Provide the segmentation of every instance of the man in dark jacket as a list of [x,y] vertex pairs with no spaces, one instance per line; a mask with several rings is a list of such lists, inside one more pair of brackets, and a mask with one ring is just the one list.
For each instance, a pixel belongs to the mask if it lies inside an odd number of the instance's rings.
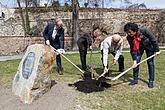
[[[128,34],[127,39],[129,43],[130,47],[130,51],[132,58],[134,62],[133,67],[134,65],[133,74],[133,79],[130,84],[130,85],[134,85],[138,83],[138,80],[139,66],[137,66],[137,63],[139,63],[144,52],[145,49],[146,55],[148,57],[154,54],[155,51],[157,53],[155,54],[160,54],[160,52],[157,41],[155,37],[149,30],[144,27],[138,28],[138,25],[134,23],[128,22],[124,27],[124,31]],[[154,79],[154,58],[152,58],[148,60],[147,61],[149,73],[149,79],[148,86],[149,88],[153,88],[155,86],[153,85]]]
[[64,48],[64,28],[62,27],[63,25],[63,23],[61,19],[55,19],[57,20],[52,20],[52,22],[48,23],[48,24],[45,29],[43,33],[43,34],[45,41],[46,45],[50,45],[56,49],[58,51],[56,57],[56,64],[57,68],[56,68],[58,73],[61,74],[62,74],[63,67],[62,69],[62,67],[60,54],[61,54],[65,53]]
[[86,62],[87,49],[89,48],[92,49],[91,47],[92,43],[92,39],[90,34],[82,32],[79,36],[78,41],[77,39],[77,43],[79,50],[80,55],[80,59],[82,67],[82,68],[84,71],[88,71],[88,70]]

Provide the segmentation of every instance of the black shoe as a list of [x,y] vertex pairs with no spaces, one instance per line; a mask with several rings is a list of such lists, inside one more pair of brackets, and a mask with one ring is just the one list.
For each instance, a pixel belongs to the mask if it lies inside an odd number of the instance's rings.
[[63,71],[61,69],[59,72],[59,75],[63,75]]
[[91,76],[91,72],[87,71],[86,70],[83,74],[83,78],[84,80],[87,79],[91,79],[92,77]]
[[59,73],[57,74],[63,75],[63,68],[56,68],[56,71]]
[[128,84],[130,85],[134,85],[138,84],[138,81],[137,80],[133,80]]
[[153,88],[154,86],[153,81],[150,81],[148,84],[149,89],[150,88]]

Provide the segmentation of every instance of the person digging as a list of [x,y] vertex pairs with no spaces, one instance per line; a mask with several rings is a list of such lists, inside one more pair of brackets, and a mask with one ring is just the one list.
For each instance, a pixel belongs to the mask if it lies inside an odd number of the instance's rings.
[[104,68],[102,76],[98,78],[97,82],[96,83],[97,86],[103,86],[110,87],[111,85],[107,83],[106,84],[106,80],[105,76],[107,76],[109,72],[108,63],[108,54],[111,53],[114,57],[112,65],[116,64],[118,61],[119,65],[119,71],[122,72],[124,71],[124,57],[122,53],[123,45],[123,41],[122,37],[118,34],[115,34],[111,36],[107,35],[108,36],[103,36],[103,35],[100,29],[96,29],[94,33],[94,35],[99,36],[97,37],[101,43],[99,44],[101,45],[100,48],[102,57],[101,60],[102,58],[103,68]]
[[86,60],[87,53],[87,49],[90,48],[91,49],[92,42],[92,38],[90,34],[83,32],[79,35],[78,41],[77,39],[78,50],[79,48],[80,59],[83,72],[84,70],[83,77],[86,78],[91,78],[91,72],[89,71],[89,67],[87,67]]

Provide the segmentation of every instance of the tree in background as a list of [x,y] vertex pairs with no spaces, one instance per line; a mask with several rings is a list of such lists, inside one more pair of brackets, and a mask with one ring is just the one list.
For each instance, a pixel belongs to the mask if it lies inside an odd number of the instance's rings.
[[[33,6],[37,6],[35,7],[39,6],[37,5],[39,1],[35,0],[17,0],[17,3],[19,8],[20,14],[22,21],[22,25],[24,30],[24,34],[25,36],[30,33],[30,24],[28,11],[28,7],[30,7],[32,2]],[[26,5],[24,5],[25,7],[25,11],[24,9],[25,13],[25,17],[24,19],[23,10],[21,6],[21,3]]]
[[[108,3],[106,2],[108,1],[109,4],[114,2],[118,0],[115,0],[86,0],[82,1],[78,0],[64,0],[64,6],[61,5],[59,1],[60,0],[44,0],[47,1],[47,7],[44,8],[48,9],[46,8],[52,8],[52,10],[54,13],[54,15],[52,16],[56,17],[57,13],[56,13],[59,9],[63,9],[65,11],[70,10],[68,11],[72,11],[71,28],[72,26],[71,30],[72,34],[71,35],[73,38],[73,43],[72,47],[73,49],[77,49],[77,45],[76,42],[78,38],[79,28],[79,15],[80,1],[81,3],[81,7],[86,7],[86,10],[89,6],[91,8],[95,8],[95,12],[98,12],[99,16],[100,16],[98,21],[101,23],[102,22],[102,18],[103,10],[100,10],[100,8],[104,8],[104,3]],[[23,23],[22,22],[25,32],[28,33],[29,33],[30,29],[30,26],[28,12],[28,7],[33,6],[37,7],[38,5],[39,7],[40,0],[18,0],[16,1],[20,4],[19,2],[25,3],[25,21],[23,17],[22,11],[20,11],[21,18]],[[128,5],[132,5],[132,2],[129,0],[120,0],[122,4],[123,3],[124,3]],[[21,8],[18,9],[22,10],[21,6],[19,5],[17,5]],[[40,20],[42,19],[38,19],[38,21]]]
[[29,34],[30,30],[30,24],[28,12],[28,0],[25,0],[25,25],[26,33]]
[[53,7],[60,7],[60,4],[58,0],[53,0],[52,3],[51,3]]
[[72,10],[72,6],[70,2],[69,4],[69,1],[65,1],[64,6],[65,11],[71,11]]
[[73,39],[72,48],[73,50],[77,49],[77,43],[78,37],[78,33],[79,29],[78,31],[79,27],[78,28],[79,24],[79,19],[78,21],[79,17],[79,4],[78,0],[72,0],[72,35]]
[[85,2],[84,5],[86,9],[88,6],[88,2]]
[[24,36],[26,36],[26,29],[25,22],[22,9],[21,5],[20,0],[17,0],[17,2],[19,9],[20,16],[22,20],[22,25],[24,32]]

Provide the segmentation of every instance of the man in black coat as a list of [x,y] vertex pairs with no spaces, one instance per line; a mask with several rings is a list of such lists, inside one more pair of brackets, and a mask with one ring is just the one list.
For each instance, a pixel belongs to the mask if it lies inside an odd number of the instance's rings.
[[82,67],[82,68],[84,71],[88,71],[87,65],[86,62],[87,49],[92,45],[92,39],[90,34],[82,32],[79,36],[78,41],[77,39],[77,43],[79,50],[80,55],[80,59]]
[[[130,51],[132,58],[134,62],[133,67],[134,65],[133,74],[133,79],[130,84],[130,85],[134,85],[138,83],[138,80],[139,66],[135,66],[138,64],[136,63],[139,63],[144,52],[144,51],[146,52],[146,56],[149,57],[155,53],[156,51],[156,54],[160,54],[159,46],[158,45],[157,41],[155,37],[147,28],[143,27],[141,27],[139,28],[137,24],[129,22],[124,27],[124,31],[128,34],[127,39],[129,43],[130,47]],[[149,79],[148,86],[149,88],[153,88],[155,86],[153,85],[154,79],[154,58],[150,58],[152,59],[147,60],[149,75]]]
[[51,45],[53,47],[58,51],[56,57],[56,64],[57,68],[56,68],[58,73],[61,74],[62,74],[63,67],[62,69],[62,67],[60,54],[61,54],[65,53],[64,48],[64,30],[63,26],[62,28],[63,24],[62,20],[58,18],[59,19],[52,20],[52,22],[49,22],[47,26],[46,26],[44,31],[43,34],[45,41],[46,45]]

